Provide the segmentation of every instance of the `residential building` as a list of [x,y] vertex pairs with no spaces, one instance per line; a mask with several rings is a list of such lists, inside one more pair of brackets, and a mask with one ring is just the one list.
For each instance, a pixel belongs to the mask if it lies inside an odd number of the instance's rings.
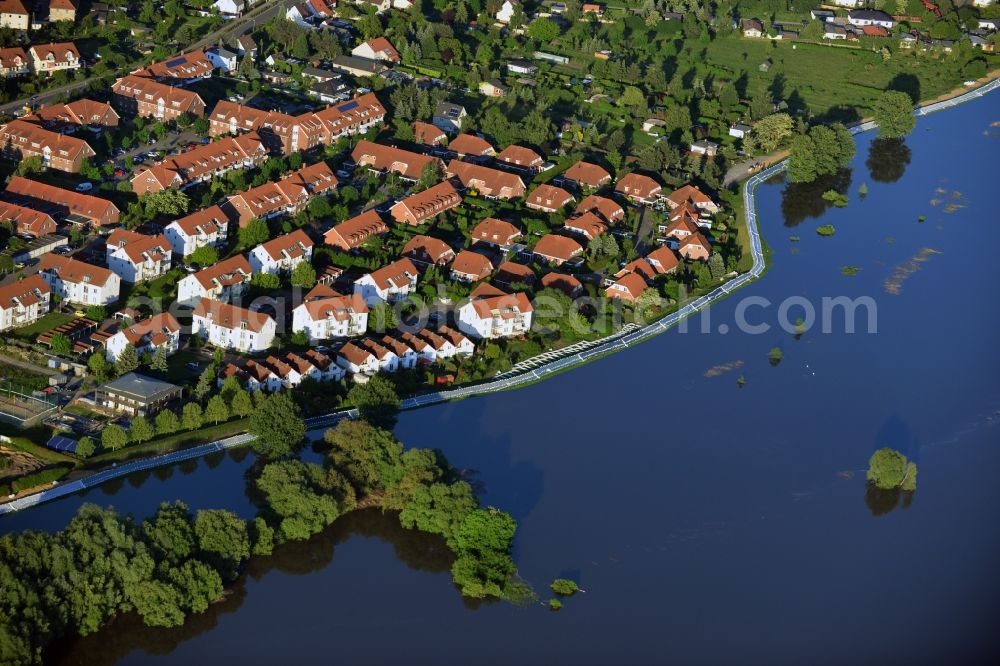
[[292,332],[305,332],[308,336],[311,344],[321,340],[325,340],[363,335],[367,329],[369,308],[360,294],[342,295],[323,285],[317,285],[305,296],[304,301],[293,310]]
[[106,128],[119,126],[120,117],[109,104],[84,98],[65,104],[56,104],[38,109],[34,115],[46,129],[60,130],[64,129],[72,131],[81,126],[100,127]]
[[215,69],[220,69],[226,72],[235,72],[238,66],[238,58],[237,54],[221,46],[216,46],[205,50],[205,54],[209,61]]
[[360,167],[365,167],[378,172],[393,172],[410,181],[418,181],[427,168],[434,168],[439,172],[441,167],[441,160],[435,157],[371,142],[363,139],[355,147],[351,154],[351,159]]
[[8,48],[0,48],[0,77],[8,78],[30,74],[30,60],[22,47],[10,47]]
[[678,251],[681,256],[688,260],[698,260],[707,261],[711,253],[711,247],[710,243],[701,232],[697,232],[682,238],[679,242]]
[[569,233],[583,238],[589,241],[602,235],[608,230],[608,225],[599,217],[590,211],[567,219],[564,223],[564,230]]
[[95,391],[95,403],[101,408],[135,417],[147,417],[152,416],[181,398],[182,390],[180,386],[132,372],[99,387]]
[[633,172],[621,177],[616,184],[615,191],[625,196],[630,200],[636,203],[643,204],[650,204],[654,203],[658,200],[663,187],[651,177]]
[[355,294],[360,294],[369,307],[381,302],[391,303],[407,296],[415,291],[419,275],[418,269],[409,258],[403,258],[368,274],[363,275],[355,281],[353,288]]
[[351,341],[343,345],[337,353],[336,363],[352,375],[375,375],[380,369],[380,364],[378,359],[368,348]]
[[538,72],[538,66],[528,60],[520,59],[511,59],[506,64],[507,71],[513,74],[535,76]]
[[235,43],[238,54],[242,56],[248,56],[255,61],[257,57],[258,47],[250,32],[236,38]]
[[35,274],[17,281],[0,286],[0,331],[5,331],[30,325],[49,312],[51,295],[52,291],[47,282],[39,275]]
[[718,151],[718,144],[704,139],[701,139],[690,144],[690,151],[695,154],[702,155],[709,157],[714,157]]
[[573,196],[564,189],[554,186],[546,184],[540,184],[528,196],[525,203],[526,207],[552,214],[557,212],[563,208],[573,200]]
[[522,235],[520,229],[511,223],[497,218],[487,217],[474,227],[470,234],[470,240],[473,245],[481,242],[507,251]]
[[646,280],[640,275],[634,272],[630,272],[620,278],[606,289],[606,295],[610,298],[617,298],[623,301],[630,302],[635,302],[648,287]]
[[765,34],[765,30],[763,24],[760,20],[752,18],[741,19],[740,24],[740,29],[743,36],[749,38],[762,38]]
[[508,88],[495,78],[479,83],[479,92],[483,95],[489,97],[502,97],[508,94]]
[[514,285],[520,284],[527,285],[533,285],[537,279],[534,271],[531,267],[518,263],[510,261],[503,261],[497,268],[493,280],[495,284],[510,288]]
[[378,362],[378,371],[383,372],[394,372],[399,369],[400,361],[398,355],[390,348],[370,338],[362,338],[355,343],[362,348],[370,352]]
[[118,224],[120,211],[113,203],[103,198],[76,192],[15,175],[10,180],[3,195],[5,199],[24,206],[46,212],[51,215],[58,221],[79,222],[100,226]]
[[319,162],[287,175],[277,182],[268,182],[239,194],[228,197],[227,207],[233,211],[241,228],[246,226],[251,220],[257,218],[266,220],[282,215],[294,215],[304,210],[312,196],[328,192],[337,186],[337,179],[328,165],[324,162]]
[[665,197],[668,206],[672,210],[685,203],[689,202],[698,209],[710,213],[716,213],[720,210],[718,206],[711,198],[696,187],[690,184],[682,187],[674,191]]
[[50,215],[12,203],[0,201],[0,222],[9,222],[18,235],[26,235],[38,238],[55,232],[57,228],[56,222]]
[[438,102],[433,115],[432,123],[444,132],[461,132],[464,119],[468,116],[467,111],[463,106],[446,101]]
[[467,133],[462,133],[449,142],[448,147],[450,151],[455,153],[461,158],[468,158],[473,161],[483,161],[497,154],[494,147],[484,139],[473,134]]
[[43,255],[39,264],[39,273],[48,284],[53,293],[66,301],[87,306],[94,305],[108,305],[119,299],[120,277],[109,269],[99,267],[71,258],[52,253]]
[[30,24],[30,14],[22,0],[0,0],[0,28],[4,27],[24,31],[29,30]]
[[174,187],[184,189],[200,182],[208,181],[233,169],[251,168],[263,162],[268,156],[267,150],[256,131],[235,137],[227,138],[200,146],[190,151],[169,157],[140,172],[132,178],[133,191],[139,195]]
[[135,72],[164,82],[174,82],[178,85],[185,85],[194,81],[211,77],[215,66],[203,50],[196,50],[189,53],[183,53],[175,55],[163,61],[155,62],[148,66]]
[[249,261],[255,272],[277,274],[291,271],[301,262],[311,262],[313,247],[314,243],[303,230],[299,229],[290,233],[271,240],[256,247],[250,252]]
[[507,25],[513,17],[518,7],[519,3],[517,0],[504,0],[495,14],[495,19],[500,23]]
[[433,237],[419,234],[412,237],[403,248],[402,255],[417,263],[427,266],[431,265],[440,266],[446,265],[455,259],[455,252],[446,242]]
[[579,161],[570,167],[563,175],[564,179],[581,186],[597,189],[610,183],[612,179],[611,174],[598,165],[582,161]]
[[276,333],[276,321],[266,314],[246,309],[230,304],[201,297],[193,311],[191,335],[198,335],[211,344],[222,349],[232,349],[245,353],[261,352],[271,347]]
[[574,214],[579,215],[588,212],[595,213],[611,226],[625,218],[625,212],[622,206],[612,199],[593,194],[587,196],[576,206]]
[[362,78],[374,76],[383,73],[387,68],[384,62],[351,56],[340,55],[333,58],[331,62],[331,67],[336,70],[355,77]]
[[896,23],[892,16],[885,12],[880,10],[861,9],[849,12],[848,17],[848,22],[852,25],[861,27],[875,25],[891,30]]
[[465,188],[472,189],[484,196],[489,198],[508,199],[523,197],[526,189],[523,180],[515,174],[459,160],[450,160],[446,170],[447,176],[457,178]]
[[163,312],[152,316],[144,320],[126,325],[122,325],[105,343],[105,352],[108,360],[112,362],[116,361],[127,345],[131,344],[140,357],[145,354],[154,355],[162,348],[165,355],[169,356],[176,352],[179,347],[181,328],[174,316],[168,312]]
[[165,121],[175,120],[184,113],[196,118],[205,116],[205,103],[197,93],[185,89],[164,84],[143,76],[129,75],[116,80],[112,86],[113,102],[121,112],[127,115],[135,115],[154,118]]
[[414,141],[419,144],[431,146],[436,146],[441,145],[447,142],[447,134],[435,125],[420,121],[413,121]]
[[388,233],[389,228],[374,209],[370,209],[333,227],[324,234],[324,243],[348,251],[358,248],[366,241],[373,236],[377,236]]
[[125,282],[136,283],[156,279],[169,271],[171,264],[171,245],[165,235],[149,236],[119,228],[108,237],[107,248],[107,266]]
[[93,149],[83,140],[45,129],[39,125],[25,120],[13,120],[0,128],[0,146],[4,155],[11,159],[22,160],[38,156],[45,167],[71,173],[78,173],[85,160],[96,155]]
[[422,191],[411,195],[394,204],[390,210],[390,214],[397,223],[403,223],[413,226],[417,226],[436,216],[461,204],[462,198],[451,184],[445,181]]
[[225,302],[233,302],[239,300],[248,288],[253,271],[249,261],[242,255],[237,255],[181,279],[178,284],[178,302],[192,306],[203,298]]
[[82,65],[80,54],[73,42],[63,42],[31,46],[28,50],[32,63],[32,69],[36,74],[45,73],[51,74],[57,71],[62,71],[79,69]]
[[489,284],[481,284],[470,294],[469,301],[459,308],[456,317],[459,330],[478,339],[493,339],[524,335],[529,331],[532,323],[533,308],[526,294],[519,292],[509,294]]
[[571,298],[575,298],[583,293],[584,288],[582,283],[574,276],[558,272],[552,271],[544,275],[540,281],[540,285],[543,289],[548,288],[556,289],[562,292]]
[[384,36],[366,41],[352,49],[351,54],[357,57],[364,58],[370,60],[391,62],[397,64],[401,62],[400,54]]
[[528,148],[517,145],[510,145],[498,154],[496,160],[501,164],[517,170],[525,171],[531,173],[536,173],[540,170],[544,163],[543,157],[533,150]]
[[406,369],[411,369],[416,367],[420,359],[420,355],[414,349],[404,342],[389,335],[385,335],[376,342],[390,351],[397,357],[399,367]]
[[538,241],[533,250],[535,255],[554,265],[560,265],[583,253],[583,248],[580,244],[571,238],[555,234],[547,234]]
[[164,234],[170,243],[173,253],[182,257],[186,257],[190,255],[197,249],[204,246],[217,247],[223,246],[228,236],[229,219],[218,205],[214,205],[207,208],[197,211],[170,223],[164,229]]
[[728,135],[733,137],[743,139],[751,132],[752,128],[751,126],[741,123],[735,123],[729,127]]
[[456,256],[451,268],[450,277],[454,280],[467,283],[476,282],[488,278],[495,268],[489,258],[479,253],[467,250],[461,250]]
[[215,0],[213,6],[223,17],[229,19],[241,16],[245,9],[245,4],[244,0]]

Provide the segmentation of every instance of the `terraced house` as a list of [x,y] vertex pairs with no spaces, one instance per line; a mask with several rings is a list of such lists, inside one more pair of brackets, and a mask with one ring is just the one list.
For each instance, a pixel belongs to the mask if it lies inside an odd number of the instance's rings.
[[110,201],[104,198],[76,192],[19,176],[12,176],[3,195],[6,200],[47,213],[57,220],[72,223],[85,223],[97,226],[115,225],[119,222],[120,210]]
[[118,126],[120,117],[109,104],[84,98],[65,104],[56,104],[39,109],[35,114],[45,128],[57,130],[73,130],[82,126],[101,127],[105,128]]
[[380,302],[391,303],[404,298],[415,291],[419,276],[419,272],[411,260],[407,258],[403,258],[370,273],[363,275],[355,281],[353,288],[355,294],[359,294],[370,308]]
[[87,142],[80,139],[45,129],[38,124],[18,119],[0,127],[0,144],[3,154],[9,158],[20,160],[36,157],[41,158],[43,165],[47,168],[73,173],[79,172],[85,160],[96,154]]
[[348,252],[359,247],[370,238],[388,233],[390,229],[374,209],[370,209],[335,226],[324,233],[324,242],[329,245]]
[[55,232],[57,227],[55,220],[47,214],[15,204],[0,201],[0,222],[10,222],[18,235],[26,235],[38,238]]
[[520,177],[512,173],[458,160],[452,160],[447,166],[447,174],[458,179],[464,187],[476,190],[485,197],[501,199],[510,199],[523,197],[525,193],[525,185]]
[[30,73],[30,60],[23,48],[20,47],[0,48],[0,77],[7,78],[26,75]]
[[378,172],[393,172],[410,181],[415,181],[419,179],[426,169],[432,166],[440,167],[442,162],[438,158],[393,147],[374,143],[366,140],[361,140],[351,153],[351,159],[359,167],[365,167]]
[[270,182],[228,198],[227,205],[234,213],[241,228],[246,226],[253,218],[268,219],[282,215],[294,215],[303,210],[314,195],[328,192],[337,186],[337,180],[332,171],[323,161],[289,174],[277,182]]
[[411,195],[394,204],[390,210],[390,214],[397,222],[417,226],[431,219],[439,214],[456,207],[461,204],[462,198],[451,184],[445,181],[420,192]]
[[210,77],[215,67],[203,50],[197,50],[184,54],[178,54],[162,61],[154,63],[135,72],[162,81],[169,82],[174,81],[181,85]]
[[260,138],[254,131],[237,137],[224,139],[200,146],[188,152],[169,157],[142,171],[132,178],[133,191],[139,195],[174,187],[184,189],[200,182],[208,181],[233,169],[252,168],[265,160],[268,154]]
[[0,332],[29,325],[48,313],[50,305],[51,289],[45,280],[40,275],[34,275],[0,287]]
[[194,117],[202,117],[205,113],[205,103],[199,95],[191,91],[161,83],[147,77],[129,75],[116,80],[112,87],[114,105],[124,114],[150,117],[165,121],[175,120],[182,114],[186,113]]

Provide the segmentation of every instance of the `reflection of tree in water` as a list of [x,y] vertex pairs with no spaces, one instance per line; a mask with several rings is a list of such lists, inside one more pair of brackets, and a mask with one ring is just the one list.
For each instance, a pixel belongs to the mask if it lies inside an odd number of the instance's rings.
[[897,181],[903,176],[912,156],[911,151],[903,139],[883,139],[874,139],[870,145],[869,154],[866,164],[872,179],[877,182],[886,183],[892,183]]
[[912,505],[914,492],[904,491],[897,489],[892,489],[886,490],[880,489],[869,483],[866,487],[865,502],[874,517],[880,516],[888,513],[897,507],[901,505],[902,509],[907,509]]
[[783,191],[781,207],[786,227],[793,227],[797,226],[810,217],[817,218],[823,215],[832,204],[821,197],[825,192],[832,189],[842,194],[846,194],[850,187],[853,173],[848,169],[844,169],[833,175],[822,176],[811,182],[805,183],[788,183]]
[[443,573],[450,570],[454,557],[442,537],[414,530],[406,530],[399,524],[398,513],[368,509],[347,514],[339,518],[328,528],[306,541],[290,542],[276,548],[271,556],[253,558],[240,579],[227,589],[226,596],[203,613],[190,615],[182,627],[168,628],[147,627],[135,613],[123,614],[101,630],[86,637],[54,644],[46,655],[46,663],[100,666],[115,664],[133,652],[157,655],[170,654],[181,644],[214,629],[222,616],[239,611],[246,597],[246,582],[249,577],[257,582],[273,569],[291,575],[308,575],[322,570],[332,562],[336,547],[356,537],[373,538],[392,545],[398,559],[410,569],[432,573]]

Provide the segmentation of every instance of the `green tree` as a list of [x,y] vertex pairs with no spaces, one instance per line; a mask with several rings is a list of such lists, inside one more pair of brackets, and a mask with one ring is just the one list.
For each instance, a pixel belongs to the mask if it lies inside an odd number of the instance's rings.
[[854,140],[850,132],[840,123],[829,126],[813,126],[806,135],[795,136],[791,145],[788,173],[790,181],[794,183],[811,182],[820,176],[833,175],[848,165],[853,158],[855,150]]
[[172,434],[178,431],[180,427],[179,419],[173,411],[166,409],[159,412],[155,418],[155,427],[157,435],[167,435]]
[[93,439],[87,436],[84,436],[78,441],[75,453],[80,459],[87,459],[95,453],[96,449],[96,445]]
[[902,138],[911,133],[915,126],[914,104],[910,96],[903,92],[891,90],[885,90],[874,103],[874,119],[878,127],[878,137],[883,138]]
[[401,477],[401,460],[403,452],[402,444],[387,430],[379,428],[364,420],[341,420],[335,428],[327,431],[324,435],[325,442],[331,445],[329,457],[335,468],[341,471],[349,479],[359,495],[365,495],[379,487],[393,486]]
[[104,428],[101,434],[101,438],[102,448],[115,451],[125,446],[128,442],[128,436],[126,432],[122,427],[115,424],[110,424]]
[[548,18],[540,17],[532,21],[528,26],[526,30],[528,35],[532,38],[541,42],[547,44],[560,35],[560,30],[558,24]]
[[130,427],[130,438],[133,443],[142,443],[150,440],[155,435],[153,428],[145,418],[141,416],[133,417]]
[[211,397],[207,404],[204,415],[205,419],[216,424],[229,419],[229,410],[224,399],[221,395],[217,394]]
[[288,392],[281,392],[270,395],[250,417],[250,432],[257,437],[251,445],[257,453],[268,458],[279,458],[293,451],[301,444],[306,432],[306,428],[298,407]]
[[219,253],[212,245],[203,245],[192,252],[189,258],[190,262],[202,267],[209,267],[219,262]]
[[160,372],[168,372],[168,366],[165,346],[161,345],[157,347],[150,364],[150,369]]
[[230,405],[231,410],[233,414],[240,418],[245,418],[251,414],[254,408],[252,399],[246,390],[240,388],[233,396]]
[[112,367],[108,362],[106,356],[102,353],[98,352],[93,354],[88,358],[87,365],[90,372],[94,374],[96,380],[101,383],[105,381],[111,373]]
[[183,406],[181,421],[182,427],[187,430],[194,430],[199,429],[202,425],[202,407],[196,402],[188,402]]
[[309,261],[300,261],[293,269],[291,273],[290,280],[292,285],[305,289],[309,289],[315,286],[317,276],[316,271]]
[[115,362],[115,371],[118,376],[125,375],[138,369],[140,362],[134,345],[128,343],[119,354]]
[[201,374],[197,383],[193,390],[193,394],[198,401],[203,401],[204,399],[215,386],[215,369],[213,365],[209,365]]
[[68,337],[64,334],[60,333],[52,337],[50,345],[52,351],[57,354],[68,355],[72,349],[72,344]]
[[399,322],[393,307],[387,303],[379,302],[374,305],[369,311],[367,330],[372,333],[384,333],[393,329],[397,328]]
[[357,408],[361,417],[376,427],[391,428],[395,425],[396,418],[400,407],[400,399],[392,382],[387,378],[377,374],[364,384],[355,384],[348,393],[348,401]]
[[890,448],[880,448],[871,456],[867,473],[867,479],[869,483],[882,490],[900,489],[911,491],[915,489],[917,469],[915,463],[909,462],[904,454]]
[[272,290],[279,289],[281,286],[280,278],[276,275],[267,273],[254,273],[251,278],[251,285],[263,290]]
[[747,151],[753,154],[767,154],[775,151],[787,137],[792,136],[793,124],[791,117],[786,113],[777,113],[765,117],[754,125],[751,135],[747,137],[744,142]]
[[258,218],[254,218],[249,221],[246,226],[240,229],[238,233],[238,238],[240,247],[245,248],[250,248],[265,242],[270,239],[270,231],[266,222]]
[[234,579],[240,566],[250,555],[250,541],[246,522],[230,511],[220,510],[203,510],[198,512],[194,526],[199,549],[217,569],[223,570],[227,579]]

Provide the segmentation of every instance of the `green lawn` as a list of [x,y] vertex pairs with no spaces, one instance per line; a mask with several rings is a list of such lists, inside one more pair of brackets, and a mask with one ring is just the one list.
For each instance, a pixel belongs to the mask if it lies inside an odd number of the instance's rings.
[[33,342],[39,334],[53,329],[74,319],[75,315],[58,312],[50,312],[32,324],[15,330],[13,334],[15,337],[31,341]]

